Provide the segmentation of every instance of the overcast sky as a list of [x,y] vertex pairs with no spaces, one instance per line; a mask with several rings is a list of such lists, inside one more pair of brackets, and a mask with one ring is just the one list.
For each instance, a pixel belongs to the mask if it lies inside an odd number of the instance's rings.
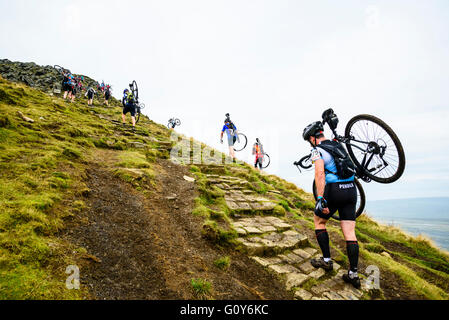
[[[408,162],[401,180],[391,184],[365,183],[364,187],[369,200],[399,198],[449,196],[449,41],[449,2],[402,0],[369,1],[229,0],[89,1],[54,0],[0,0],[0,57],[16,61],[31,61],[45,65],[61,64],[74,72],[88,75],[111,84],[116,98],[134,78],[138,83],[142,100],[148,106],[146,112],[154,121],[165,124],[173,115],[183,120],[179,131],[224,151],[225,147],[218,142],[225,112],[229,112],[236,125],[252,142],[259,136],[273,161],[268,171],[295,183],[310,192],[313,172],[300,174],[291,163],[311,151],[301,137],[302,130],[310,122],[319,120],[323,110],[331,106],[340,118],[339,132],[343,133],[345,124],[354,115],[364,113],[376,115],[388,123],[402,140]],[[238,156],[251,162],[249,147]]]

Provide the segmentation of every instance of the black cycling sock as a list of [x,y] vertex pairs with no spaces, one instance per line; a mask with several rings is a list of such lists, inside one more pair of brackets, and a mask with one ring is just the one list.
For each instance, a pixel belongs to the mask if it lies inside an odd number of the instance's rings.
[[326,229],[316,229],[315,232],[317,240],[323,254],[323,257],[326,258],[330,258],[330,252],[329,241],[329,237]]
[[347,251],[348,257],[350,264],[350,271],[355,272],[357,272],[358,261],[359,253],[359,246],[357,241],[346,241],[347,247]]

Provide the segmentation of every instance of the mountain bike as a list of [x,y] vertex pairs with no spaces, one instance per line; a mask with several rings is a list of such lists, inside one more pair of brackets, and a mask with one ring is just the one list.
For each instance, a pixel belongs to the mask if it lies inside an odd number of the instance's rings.
[[172,129],[176,128],[175,127],[175,126],[179,126],[181,125],[181,121],[177,118],[170,118],[168,121],[167,128]]
[[141,117],[141,110],[145,108],[145,104],[143,103],[139,103],[139,92],[137,83],[134,79],[133,82],[130,84],[129,85],[131,91],[134,98],[134,102],[136,111],[136,117],[135,115],[136,124],[138,123]]
[[[359,199],[356,211],[358,217],[363,211],[366,200],[364,191],[358,180],[367,182],[375,181],[381,183],[391,183],[397,181],[402,175],[404,171],[406,159],[402,145],[399,139],[392,129],[382,120],[374,116],[366,114],[357,115],[351,119],[346,126],[344,136],[339,135],[336,131],[338,123],[338,118],[332,109],[328,109],[322,115],[322,123],[328,125],[332,131],[333,135],[333,140],[345,145],[349,155],[356,167],[355,182]],[[294,163],[298,168],[309,169],[312,167],[311,156],[310,154],[303,157],[298,161]],[[316,199],[315,180],[313,186],[315,199]],[[335,216],[336,220],[340,217]]]
[[72,72],[68,69],[62,67],[58,65],[54,65],[54,69],[60,74],[62,75],[64,73],[70,73]]
[[247,144],[247,139],[246,135],[242,133],[237,131],[237,133],[238,134],[234,135],[234,151],[238,152],[241,151],[246,148]]
[[267,153],[263,153],[262,169],[264,169],[268,167],[270,165],[271,161],[270,157]]
[[145,108],[145,104],[143,103],[141,103],[136,105],[136,115],[135,120],[136,118],[136,125],[139,121],[141,116],[141,110]]
[[264,151],[263,146],[259,139],[257,137],[256,140],[256,144],[257,142],[260,146],[260,150],[263,156],[262,160],[262,164],[261,168],[264,169],[268,167],[270,165],[271,161],[270,156],[266,153]]

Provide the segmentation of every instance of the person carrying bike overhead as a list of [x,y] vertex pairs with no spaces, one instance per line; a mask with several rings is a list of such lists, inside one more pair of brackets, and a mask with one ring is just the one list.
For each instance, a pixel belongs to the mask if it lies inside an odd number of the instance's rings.
[[253,146],[252,153],[256,157],[255,159],[255,163],[254,167],[257,168],[257,166],[259,166],[259,170],[262,170],[263,159],[264,155],[263,147],[258,138],[256,138],[256,141]]
[[124,92],[124,96],[122,100],[123,110],[122,115],[122,119],[123,127],[127,126],[126,125],[126,115],[129,111],[130,112],[132,121],[132,126],[133,132],[135,129],[135,124],[136,122],[135,117],[136,113],[135,98],[131,90],[125,89]]
[[357,273],[359,251],[359,247],[355,233],[357,193],[354,181],[355,168],[342,145],[336,141],[331,141],[325,138],[324,133],[323,123],[319,121],[311,124],[306,127],[303,132],[303,136],[304,140],[309,142],[313,148],[311,155],[311,160],[315,167],[315,177],[317,193],[317,199],[314,217],[315,232],[317,240],[322,252],[323,256],[319,258],[312,259],[311,264],[316,268],[322,268],[328,271],[333,270],[333,263],[331,259],[329,243],[329,236],[326,229],[326,223],[338,209],[341,220],[341,227],[346,243],[347,253],[350,265],[348,273],[343,275],[343,280],[357,288],[360,288],[360,280]]
[[232,158],[235,159],[235,155],[234,144],[238,138],[237,134],[237,130],[236,126],[232,123],[229,117],[229,114],[226,114],[226,118],[224,122],[224,125],[221,132],[220,138],[220,142],[223,143],[223,135],[225,131],[227,134],[229,149],[229,153]]

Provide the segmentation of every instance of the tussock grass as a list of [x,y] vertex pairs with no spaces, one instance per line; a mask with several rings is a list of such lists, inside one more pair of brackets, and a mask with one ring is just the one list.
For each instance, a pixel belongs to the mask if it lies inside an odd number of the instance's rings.
[[198,298],[203,299],[207,297],[211,292],[212,287],[211,283],[204,279],[198,278],[196,279],[191,279],[191,286],[195,294]]
[[224,256],[226,257],[222,257],[214,261],[214,265],[218,268],[222,270],[227,270],[229,268],[231,259],[230,258],[229,256]]

